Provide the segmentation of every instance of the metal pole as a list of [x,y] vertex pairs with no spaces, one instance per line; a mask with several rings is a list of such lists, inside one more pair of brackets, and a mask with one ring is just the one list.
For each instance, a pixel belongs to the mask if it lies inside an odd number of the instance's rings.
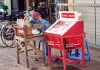
[[81,7],[100,7],[100,4],[70,4],[62,3],[58,3],[57,6],[68,6]]
[[[96,7],[94,6],[94,14],[95,18],[94,16],[95,22],[95,46],[96,44]],[[96,4],[96,0],[94,0],[94,5]]]

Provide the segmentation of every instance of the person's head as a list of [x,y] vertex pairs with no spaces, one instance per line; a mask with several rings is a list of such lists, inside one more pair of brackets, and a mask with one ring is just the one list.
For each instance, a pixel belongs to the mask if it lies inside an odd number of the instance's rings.
[[34,19],[41,22],[42,20],[41,16],[39,12],[33,12],[32,16],[33,18]]

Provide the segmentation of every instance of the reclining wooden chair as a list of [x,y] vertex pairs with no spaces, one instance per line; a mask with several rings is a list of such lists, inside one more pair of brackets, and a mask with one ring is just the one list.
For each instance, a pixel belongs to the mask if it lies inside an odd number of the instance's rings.
[[[29,66],[28,58],[30,57],[37,58],[43,58],[43,64],[45,64],[45,54],[44,41],[42,41],[42,45],[40,46],[42,46],[42,50],[37,48],[36,45],[36,41],[39,40],[44,40],[45,39],[44,34],[44,27],[40,25],[36,24],[32,24],[34,25],[31,27],[27,27],[21,28],[18,26],[14,26],[16,32],[15,39],[17,50],[17,59],[18,65],[20,63],[19,56],[20,53],[24,52],[25,54],[27,66],[28,68]],[[41,34],[36,34],[38,35],[30,33],[32,32],[32,29],[42,29],[42,30]],[[18,32],[18,30],[23,30],[23,35],[20,35]],[[30,51],[34,53],[35,54],[31,54],[29,53]],[[32,49],[29,48],[30,46],[31,48]]]

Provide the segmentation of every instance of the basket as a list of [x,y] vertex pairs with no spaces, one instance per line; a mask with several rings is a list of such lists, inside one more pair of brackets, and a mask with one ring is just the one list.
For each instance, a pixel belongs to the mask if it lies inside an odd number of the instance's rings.
[[31,36],[32,34],[32,29],[27,29],[30,27],[23,27],[23,28],[18,26],[14,29],[16,29],[16,35],[19,36]]
[[[17,19],[17,25],[15,26],[16,32],[17,35],[20,36],[28,36],[32,35],[32,25],[28,19],[24,18],[25,19]],[[30,28],[31,28],[31,29],[30,30]]]

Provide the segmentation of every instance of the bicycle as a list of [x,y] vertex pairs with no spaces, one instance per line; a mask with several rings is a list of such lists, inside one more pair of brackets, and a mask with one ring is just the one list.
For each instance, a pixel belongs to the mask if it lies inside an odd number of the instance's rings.
[[1,39],[5,46],[6,45],[8,47],[12,46],[14,42],[14,38],[15,32],[13,26],[14,25],[10,22],[6,21],[4,25],[2,26],[1,31]]
[[[8,6],[2,5],[0,3],[0,9],[3,11],[0,11],[1,15],[0,13],[0,29],[1,33],[0,31],[1,35],[1,39],[4,44],[4,45],[9,46],[11,46],[12,42],[11,41],[11,44],[9,40],[9,43],[7,43],[9,39],[10,40],[13,40],[13,37],[11,36],[14,36],[14,31],[12,26],[11,28],[12,24],[11,23],[13,18],[12,15],[8,15],[7,8],[8,10]],[[12,29],[13,32],[11,32]],[[7,41],[5,41],[6,39]],[[8,27],[9,26],[11,27]],[[8,32],[9,32],[9,33],[8,34]]]
[[6,6],[4,6],[0,5],[1,8],[0,9],[5,10],[2,12],[1,10],[0,13],[4,13],[2,14],[0,14],[0,29],[1,33],[0,31],[1,35],[1,39],[5,46],[9,47],[13,45],[14,41],[14,37],[15,33],[13,26],[13,24],[17,24],[14,22],[17,20],[18,16],[20,13],[19,11],[15,16],[15,13],[13,17],[13,15],[8,15],[7,9],[9,8]]
[[[12,19],[12,21],[10,21],[6,20],[5,24],[4,22],[2,27],[1,30],[1,39],[5,46],[10,47],[14,44],[15,41],[14,40],[15,30],[13,26],[15,26],[13,25],[17,23],[15,22],[14,24]],[[29,18],[31,16],[31,12],[35,11],[34,10],[34,7],[32,6],[30,7],[28,7],[30,8],[26,11],[19,12],[16,17],[17,18],[18,18],[21,19],[19,18],[23,19],[25,17]],[[1,21],[1,23],[2,23],[2,22]]]
[[[4,44],[8,47],[10,47],[14,44],[14,40],[15,30],[13,27],[13,25],[12,21],[8,21],[4,23],[7,23],[3,25],[1,29],[1,39]],[[35,7],[34,6],[30,6],[28,9],[29,10],[19,12],[16,17],[17,18],[21,19],[19,18],[23,19],[25,17],[29,19],[30,18],[32,13],[35,11],[39,11],[39,9],[42,9],[40,8],[37,10],[35,10]]]

